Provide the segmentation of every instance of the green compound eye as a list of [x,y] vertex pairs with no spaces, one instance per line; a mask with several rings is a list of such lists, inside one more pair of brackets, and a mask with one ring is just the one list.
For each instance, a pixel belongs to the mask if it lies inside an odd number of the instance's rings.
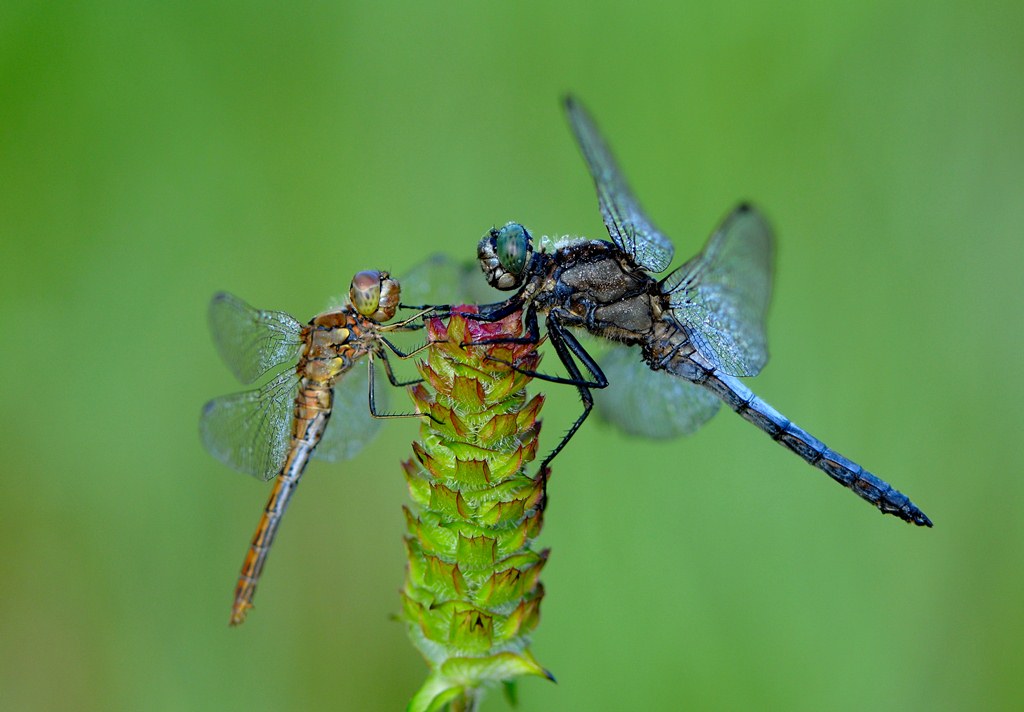
[[532,238],[523,226],[517,223],[509,223],[498,231],[496,242],[496,252],[500,263],[505,270],[518,278],[523,272],[532,249]]

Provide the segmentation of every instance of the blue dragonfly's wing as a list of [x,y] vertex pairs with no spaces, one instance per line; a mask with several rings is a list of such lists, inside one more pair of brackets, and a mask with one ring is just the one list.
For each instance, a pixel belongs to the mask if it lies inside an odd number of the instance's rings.
[[700,353],[726,374],[737,376],[752,376],[760,372],[768,358],[765,318],[771,294],[774,241],[770,226],[756,208],[744,203],[732,211],[712,235],[702,252],[662,280],[662,292],[669,295],[672,312]]
[[[335,384],[332,412],[320,441],[312,453],[315,458],[330,462],[352,459],[377,435],[381,422],[370,414],[368,398],[368,370],[362,363],[357,363]],[[386,410],[390,385],[384,378],[384,383],[376,382],[375,401],[378,412]]]
[[477,263],[459,261],[443,254],[434,254],[403,273],[399,279],[403,304],[418,305],[442,305],[485,304],[503,300],[503,293],[490,287],[483,276]]
[[595,406],[600,416],[630,434],[660,439],[692,434],[718,412],[722,401],[710,391],[664,371],[653,371],[643,362],[637,349],[613,345],[599,361],[609,383],[608,387],[594,392]]
[[208,311],[209,325],[214,342],[223,360],[240,382],[247,384],[253,382],[277,366],[296,361],[302,343],[301,338],[302,325],[292,317],[282,312],[257,310],[231,294],[220,292],[212,298]]
[[284,371],[258,389],[217,397],[204,405],[200,418],[200,436],[205,447],[214,457],[230,467],[264,480],[272,479],[280,470],[290,445],[294,409],[299,380],[295,371]]
[[637,265],[652,273],[661,273],[671,264],[674,248],[669,239],[654,226],[634,196],[612,154],[587,110],[573,96],[568,96],[564,102],[570,124],[593,178],[598,195],[600,208],[606,227],[613,242],[628,254]]

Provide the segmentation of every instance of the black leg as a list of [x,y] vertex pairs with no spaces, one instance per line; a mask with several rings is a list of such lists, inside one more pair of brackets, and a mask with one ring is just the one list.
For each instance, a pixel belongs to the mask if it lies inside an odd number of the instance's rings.
[[522,308],[524,301],[518,293],[505,301],[484,305],[477,305],[478,313],[461,313],[467,320],[493,322],[498,321],[517,311]]
[[[428,413],[381,413],[377,411],[375,399],[375,379],[374,356],[372,352],[368,359],[368,400],[370,413],[372,417],[382,419],[387,419],[417,417],[429,417],[436,421],[435,417]],[[385,357],[386,369],[391,377],[390,369]]]
[[[444,304],[408,305],[400,302],[399,307],[401,309],[419,310],[425,313],[429,313],[429,317],[448,318],[453,314],[455,304]],[[501,302],[484,305],[477,305],[477,309],[482,312],[474,314],[461,313],[464,317],[479,321],[491,321],[499,319],[516,309],[512,308],[502,316],[492,318],[489,311],[498,308],[507,308],[510,302],[516,298],[513,298],[505,302]]]
[[403,303],[399,303],[399,309],[406,310],[414,310],[423,312],[424,311],[445,310],[449,309],[448,305],[411,305]]
[[408,381],[399,381],[397,380],[392,367],[385,352],[381,349],[379,355],[383,363],[386,374],[392,386],[401,387],[412,385],[422,382],[423,378],[418,378]]
[[[545,322],[549,332],[556,332],[564,347],[583,364],[591,380],[584,379],[578,370],[579,380],[561,378],[539,373],[531,373],[525,370],[520,371],[526,374],[545,381],[601,389],[608,387],[608,380],[598,364],[577,339],[574,334],[561,324],[558,320],[558,313],[553,311]],[[555,346],[563,363],[567,363],[567,356]],[[575,364],[570,356],[568,362]]]
[[[543,472],[571,439],[589,415],[593,407],[593,399],[589,388],[603,388],[608,386],[607,378],[596,362],[573,335],[559,322],[557,310],[551,310],[546,320],[548,337],[559,358],[569,373],[569,378],[556,377],[517,367],[513,364],[508,364],[514,369],[543,381],[576,386],[584,410],[566,432],[556,447],[545,458],[538,469]],[[478,340],[472,344],[511,343],[538,343],[540,339],[536,310],[532,304],[527,309],[524,319],[527,335],[523,337],[510,337]],[[482,321],[496,321],[516,311],[510,305],[520,306],[514,299],[499,305],[487,315],[465,315],[469,318],[480,316]],[[584,378],[572,355],[577,357],[589,373],[591,379]]]
[[[477,306],[478,313],[459,312],[460,316],[468,320],[492,323],[500,320],[521,309],[525,303],[518,294],[503,302]],[[519,337],[498,337],[467,342],[465,346],[488,344],[517,343],[521,344],[526,343],[534,344],[539,342],[539,330],[536,325],[536,315],[534,309],[528,308],[526,318],[527,336]],[[439,305],[434,307],[433,316],[441,318],[450,318],[453,313],[450,305]],[[532,325],[530,321],[532,311]]]
[[412,357],[429,347],[432,342],[428,341],[428,342],[408,352],[404,352],[401,350],[385,337],[380,336],[381,341],[399,358],[404,360]]
[[[589,415],[593,407],[593,398],[589,387],[607,387],[608,381],[598,365],[571,333],[559,323],[556,314],[550,312],[546,322],[549,340],[569,374],[570,378],[560,382],[570,383],[576,386],[584,410],[566,432],[559,443],[542,461],[539,470],[544,471],[574,435]],[[579,358],[593,378],[592,383],[584,378],[573,358],[573,353]]]
[[[488,360],[502,363],[520,373],[545,382],[593,388],[604,388],[608,386],[608,381],[599,366],[571,332],[557,321],[559,314],[558,310],[553,310],[546,321],[550,335],[552,328],[551,323],[557,324],[556,328],[566,347],[575,357],[579,359],[590,376],[590,380],[581,377],[580,379],[556,376],[520,367],[515,364],[505,360],[488,356]],[[565,357],[559,354],[561,360],[565,363]]]
[[[525,309],[524,324],[527,335],[519,337],[496,337],[476,340],[463,345],[518,344],[539,344],[540,336],[536,310],[532,303]],[[493,320],[489,318],[476,320],[491,322],[498,320],[514,313],[514,309]],[[466,319],[479,315],[465,314]]]

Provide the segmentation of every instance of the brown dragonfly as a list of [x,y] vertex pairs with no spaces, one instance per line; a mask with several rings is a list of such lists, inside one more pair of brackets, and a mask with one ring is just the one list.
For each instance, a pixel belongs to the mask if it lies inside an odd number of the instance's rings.
[[[363,271],[354,275],[346,304],[318,315],[305,326],[283,312],[257,310],[229,293],[216,293],[209,306],[209,323],[215,344],[223,360],[242,383],[249,384],[271,373],[275,374],[260,388],[216,398],[205,404],[200,419],[200,433],[204,446],[213,456],[233,468],[265,480],[276,479],[238,578],[230,624],[243,623],[282,517],[311,456],[330,461],[353,458],[372,437],[381,418],[416,417],[418,413],[391,414],[379,412],[374,386],[375,360],[380,359],[391,385],[404,386],[418,381],[399,382],[387,358],[388,350],[403,360],[419,352],[402,353],[384,334],[420,329],[419,315],[386,325],[399,308],[400,286],[387,272]],[[361,375],[352,370],[365,357],[369,368]]]

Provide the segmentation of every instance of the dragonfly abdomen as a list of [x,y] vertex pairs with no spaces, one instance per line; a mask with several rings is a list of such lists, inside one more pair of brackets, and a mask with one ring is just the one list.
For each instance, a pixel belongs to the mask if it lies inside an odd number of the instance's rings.
[[331,390],[326,389],[326,410],[316,408],[313,403],[322,402],[322,396],[307,389],[302,389],[297,396],[291,443],[286,459],[276,480],[248,550],[238,579],[230,623],[235,626],[243,622],[248,611],[251,607],[257,584],[278,529],[287,507],[314,449],[322,436],[330,415]]
[[858,464],[828,448],[825,444],[795,424],[757,396],[735,377],[714,370],[706,373],[706,378],[697,382],[711,391],[742,417],[756,426],[791,451],[885,513],[895,515],[906,521],[923,526],[932,526],[930,519],[902,493]]

